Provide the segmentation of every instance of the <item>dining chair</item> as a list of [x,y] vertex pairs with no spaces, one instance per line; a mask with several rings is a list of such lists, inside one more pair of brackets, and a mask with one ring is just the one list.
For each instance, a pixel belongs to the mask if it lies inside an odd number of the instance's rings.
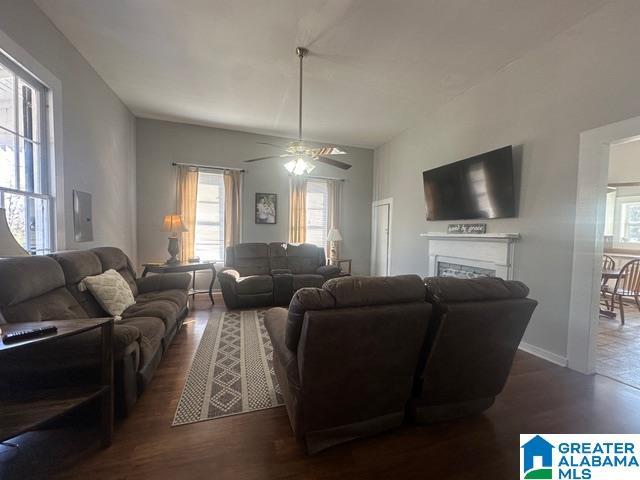
[[625,324],[623,298],[633,298],[640,311],[640,259],[635,259],[628,262],[621,268],[620,273],[612,290],[608,288],[604,289],[605,293],[610,295],[612,308],[615,308],[616,300],[620,311],[621,324]]
[[[614,308],[610,305],[606,296],[607,290],[607,284],[609,279],[603,276],[601,280],[601,303],[603,302],[607,309],[611,311]],[[615,260],[611,256],[604,254],[602,258],[602,270],[615,270],[616,264]]]

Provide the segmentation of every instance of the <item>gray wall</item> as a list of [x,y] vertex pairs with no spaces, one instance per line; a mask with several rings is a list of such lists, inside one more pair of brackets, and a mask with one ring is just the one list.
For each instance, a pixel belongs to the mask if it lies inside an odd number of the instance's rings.
[[509,144],[515,145],[522,163],[519,218],[488,221],[489,232],[519,232],[523,237],[516,250],[515,276],[531,286],[531,296],[541,302],[525,335],[526,342],[561,356],[566,356],[573,244],[579,139],[580,132],[613,122],[640,115],[640,63],[628,60],[637,57],[640,40],[640,2],[619,0],[608,3],[576,25],[461,95],[441,109],[429,113],[421,122],[375,151],[374,198],[394,197],[392,269],[394,274],[410,272],[427,273],[427,242],[418,235],[425,231],[445,231],[447,222],[426,222],[421,171]]
[[[31,0],[0,0],[0,29],[62,82],[62,128],[64,179],[64,209],[66,229],[66,245],[57,245],[58,249],[88,248],[100,245],[118,246],[135,258],[136,253],[135,154],[135,118],[79,53]],[[94,242],[77,244],[73,239],[72,192],[75,188],[93,194]],[[56,133],[56,141],[61,138]]]
[[[136,119],[137,153],[138,248],[140,263],[165,260],[167,256],[167,234],[160,231],[163,216],[175,210],[176,168],[170,164],[176,162],[245,168],[243,200],[243,242],[264,242],[287,241],[288,231],[289,180],[287,171],[283,167],[284,161],[273,159],[247,164],[243,160],[267,155],[277,150],[256,142],[268,142],[281,145],[290,140],[281,138],[220,129],[146,119]],[[343,146],[349,154],[344,156],[344,160],[354,166],[346,171],[320,165],[313,171],[314,175],[344,178],[341,234],[344,239],[341,246],[341,257],[353,259],[354,273],[368,274],[370,258],[371,212],[373,174],[373,150]],[[254,199],[257,192],[278,193],[277,225],[256,225],[254,221]]]

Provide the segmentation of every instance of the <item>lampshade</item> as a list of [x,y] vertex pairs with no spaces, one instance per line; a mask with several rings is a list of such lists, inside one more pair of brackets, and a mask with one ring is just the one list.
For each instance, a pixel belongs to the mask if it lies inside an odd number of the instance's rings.
[[181,215],[175,214],[165,215],[163,222],[162,231],[165,231],[173,233],[179,233],[188,231],[184,225],[182,221]]
[[335,242],[340,241],[344,240],[343,239],[338,229],[334,228],[332,228],[329,232],[327,237],[327,241]]
[[6,217],[6,212],[4,208],[0,208],[0,258],[16,257],[29,255],[27,251],[20,245],[11,232]]

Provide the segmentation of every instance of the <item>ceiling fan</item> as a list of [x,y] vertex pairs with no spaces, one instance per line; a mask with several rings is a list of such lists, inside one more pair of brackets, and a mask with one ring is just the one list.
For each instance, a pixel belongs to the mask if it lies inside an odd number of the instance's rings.
[[296,47],[296,53],[299,58],[299,100],[298,139],[283,146],[264,142],[257,142],[260,144],[272,146],[282,151],[280,155],[272,155],[246,160],[245,162],[254,162],[272,158],[293,158],[284,166],[291,174],[298,175],[308,174],[316,167],[315,163],[318,162],[346,170],[350,169],[352,165],[327,157],[327,155],[343,155],[347,153],[339,148],[331,145],[325,145],[315,148],[302,140],[302,103],[303,81],[303,57],[308,54],[308,49],[301,47]]

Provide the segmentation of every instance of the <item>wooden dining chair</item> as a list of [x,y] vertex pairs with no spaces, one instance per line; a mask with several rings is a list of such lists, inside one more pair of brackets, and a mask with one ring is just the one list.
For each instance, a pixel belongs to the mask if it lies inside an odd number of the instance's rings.
[[[613,310],[613,307],[609,303],[608,299],[606,295],[607,291],[607,285],[608,279],[602,276],[601,283],[601,303],[605,303],[604,304],[608,310]],[[616,266],[616,262],[613,258],[605,254],[602,258],[602,270],[615,270]]]
[[608,288],[604,289],[605,295],[609,294],[612,308],[616,307],[616,299],[620,312],[621,325],[625,323],[623,298],[633,298],[640,311],[640,259],[636,259],[628,262],[621,268],[620,273],[612,290]]

